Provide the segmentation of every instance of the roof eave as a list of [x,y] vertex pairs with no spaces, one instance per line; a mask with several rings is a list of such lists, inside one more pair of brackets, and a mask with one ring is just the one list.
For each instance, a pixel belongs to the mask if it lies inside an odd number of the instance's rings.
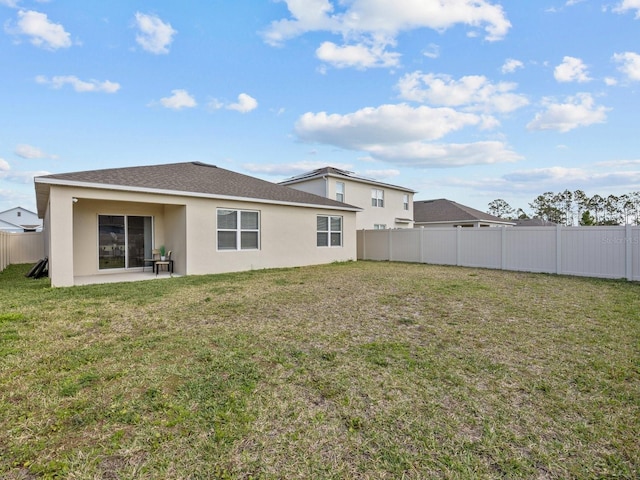
[[[362,208],[349,205],[341,206],[294,202],[235,196],[212,194],[197,192],[158,189],[146,187],[141,187],[84,182],[42,177],[35,177],[34,181],[36,185],[36,193],[38,190],[38,184],[43,185],[52,185],[85,188],[103,190],[108,190],[123,191],[141,193],[148,193],[160,195],[181,196],[199,198],[220,199],[224,200],[250,202],[264,204],[291,206],[295,206],[307,208],[320,208],[329,210],[350,211],[357,212],[362,210]],[[38,206],[39,214],[40,216],[40,206]]]
[[331,177],[350,180],[371,185],[387,187],[406,192],[416,194],[417,191],[404,187],[400,186],[377,181],[372,179],[368,179],[356,176],[343,175],[331,172],[327,172],[321,173],[312,176],[285,180],[278,183],[281,185],[288,185],[305,182],[310,180],[321,179],[327,177]]

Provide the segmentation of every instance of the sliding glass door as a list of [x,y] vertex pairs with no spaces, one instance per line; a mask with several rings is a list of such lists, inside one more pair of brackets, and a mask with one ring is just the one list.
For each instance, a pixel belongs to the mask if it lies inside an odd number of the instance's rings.
[[127,240],[128,246],[127,250],[128,254],[127,259],[128,268],[139,267],[144,267],[144,258],[152,258],[152,238],[151,217],[133,216],[127,216]]
[[98,221],[99,237],[98,253],[99,269],[119,269],[140,267],[144,266],[144,258],[150,258],[152,246],[152,217],[148,216],[104,215],[99,215]]

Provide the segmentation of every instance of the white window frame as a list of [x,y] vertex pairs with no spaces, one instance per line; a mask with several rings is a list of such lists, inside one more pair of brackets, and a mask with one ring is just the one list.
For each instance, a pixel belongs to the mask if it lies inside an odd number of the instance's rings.
[[403,207],[405,211],[408,211],[409,209],[409,195],[407,194],[403,194]]
[[374,230],[383,230],[387,228],[386,225],[387,224],[374,224]]
[[[216,208],[216,250],[220,252],[249,251],[261,250],[261,237],[260,232],[261,218],[260,211],[256,210],[248,210],[232,208]],[[236,228],[220,228],[218,224],[218,216],[220,211],[236,212]],[[235,248],[220,248],[219,235],[220,232],[235,232]],[[257,248],[242,248],[242,233],[257,233]],[[242,213],[248,213],[257,214],[257,228],[242,228]]]
[[336,184],[336,200],[344,203],[345,199],[345,183],[343,182],[337,181]]
[[384,190],[380,189],[373,188],[371,191],[372,199],[371,198],[372,206],[374,207],[378,207],[383,208],[384,206]]
[[[325,230],[319,228],[318,221],[317,223],[316,247],[320,248],[343,248],[343,226],[344,224],[342,216],[328,215],[317,215],[317,220],[321,218],[327,218],[327,229]],[[338,230],[333,229],[332,220],[336,219],[340,219],[340,229]],[[326,240],[326,244],[320,244],[318,237],[318,234],[327,234]],[[336,234],[339,234],[339,244],[334,245],[332,240]]]

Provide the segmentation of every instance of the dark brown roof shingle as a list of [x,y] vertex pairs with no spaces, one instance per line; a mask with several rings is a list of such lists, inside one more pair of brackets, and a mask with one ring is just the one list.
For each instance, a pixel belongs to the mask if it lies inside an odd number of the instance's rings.
[[129,187],[134,190],[139,189],[192,194],[261,200],[271,203],[287,203],[331,207],[346,210],[359,210],[359,208],[330,199],[308,193],[200,162],[179,163],[106,169],[48,175],[35,178],[37,191],[39,185],[54,183],[84,184],[101,188],[116,187]]
[[414,201],[414,222],[419,223],[452,222],[477,221],[482,221],[506,223],[514,223],[509,221],[469,207],[462,205],[450,200],[444,199],[437,199],[433,200]]

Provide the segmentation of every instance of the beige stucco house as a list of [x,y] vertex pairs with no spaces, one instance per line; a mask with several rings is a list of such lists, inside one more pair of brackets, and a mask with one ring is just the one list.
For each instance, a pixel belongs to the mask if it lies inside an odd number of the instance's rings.
[[268,268],[298,266],[356,259],[356,217],[357,207],[199,162],[108,169],[48,175],[35,178],[38,215],[44,219],[45,247],[52,286],[72,286],[81,277],[144,271],[144,258],[149,258],[153,249],[163,245],[172,252],[175,273],[185,275],[218,273]]
[[331,167],[326,167],[286,179],[279,183],[293,188],[357,206],[361,209],[356,216],[356,229],[365,229],[409,228],[413,227],[413,197],[416,191],[403,187],[389,184],[358,176],[350,172]]

